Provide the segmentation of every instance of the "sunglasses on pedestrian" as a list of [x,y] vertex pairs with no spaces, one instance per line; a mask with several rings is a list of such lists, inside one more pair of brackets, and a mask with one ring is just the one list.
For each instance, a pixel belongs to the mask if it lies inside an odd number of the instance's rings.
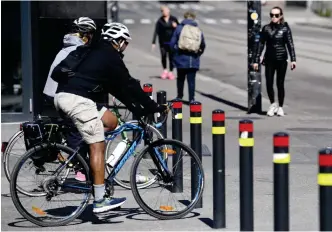
[[273,18],[273,17],[278,18],[280,17],[280,14],[276,14],[270,13],[270,17]]

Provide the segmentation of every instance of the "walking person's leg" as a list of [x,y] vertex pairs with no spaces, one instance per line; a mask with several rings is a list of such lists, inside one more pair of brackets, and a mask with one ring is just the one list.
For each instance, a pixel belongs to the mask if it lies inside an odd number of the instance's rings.
[[167,53],[164,45],[160,45],[161,60],[163,68],[163,73],[162,71],[161,77],[162,79],[166,79],[168,74],[167,67]]
[[173,57],[174,55],[170,47],[171,46],[167,46],[167,52],[169,60],[169,70],[168,77],[170,80],[174,80],[175,78],[175,76],[173,72],[174,66],[173,61]]
[[285,93],[285,89],[284,85],[287,68],[288,64],[287,61],[282,61],[277,63],[277,71],[276,69],[277,77],[277,82],[276,80],[277,85],[278,95],[279,107],[277,113],[278,116],[284,116],[284,112],[282,106],[283,108]]
[[187,70],[187,77],[189,97],[189,102],[195,101],[195,85],[196,75],[197,69],[194,69],[192,68]]
[[273,87],[274,81],[274,76],[276,69],[275,70],[275,65],[272,63],[267,63],[266,62],[265,67],[266,86],[268,96],[271,104],[268,110],[267,115],[270,116],[275,116],[273,115],[277,112],[278,106],[275,102],[274,91]]
[[177,71],[177,97],[178,99],[182,99],[183,98],[184,84],[185,79],[186,75],[186,69],[184,69],[178,68]]

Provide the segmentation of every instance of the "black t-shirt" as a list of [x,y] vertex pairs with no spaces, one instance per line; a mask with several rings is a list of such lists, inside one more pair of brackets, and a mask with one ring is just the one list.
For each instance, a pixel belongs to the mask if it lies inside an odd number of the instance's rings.
[[137,115],[144,115],[156,112],[159,105],[150,98],[142,89],[138,80],[132,78],[122,59],[122,55],[108,42],[102,40],[91,47],[87,46],[80,46],[69,54],[54,70],[52,74],[52,78],[59,75],[60,72],[63,76],[64,69],[69,69],[70,71],[64,73],[69,75],[58,81],[59,85],[58,86],[57,93],[62,92],[72,93],[80,96],[85,97],[97,102],[102,94],[106,93],[110,93],[125,105],[131,111]]
[[172,24],[173,24],[174,21],[178,26],[179,23],[176,17],[175,17],[171,15],[169,18],[168,22],[165,21],[164,17],[160,17],[156,23],[155,30],[152,43],[155,44],[156,38],[158,34],[159,43],[161,46],[170,41],[174,32],[176,28],[174,28]]

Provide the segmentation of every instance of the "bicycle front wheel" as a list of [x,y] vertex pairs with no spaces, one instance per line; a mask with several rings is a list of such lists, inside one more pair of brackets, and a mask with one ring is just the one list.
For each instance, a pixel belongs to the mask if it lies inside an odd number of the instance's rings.
[[[134,151],[134,154],[127,160],[125,165],[121,169],[117,175],[114,179],[115,182],[122,187],[127,189],[131,189],[130,180],[130,175],[131,167],[136,155],[137,155],[137,151]],[[127,139],[131,140],[133,137],[134,130],[130,131],[123,132],[112,140],[107,142],[105,156],[105,161],[111,155],[118,143],[123,139]],[[148,176],[138,173],[136,177],[136,181],[138,184],[138,188],[146,188],[153,184],[158,178],[154,175],[150,175]],[[163,136],[160,131],[156,128],[148,124],[148,132],[146,133],[151,133],[152,137],[154,141],[156,140],[163,139]],[[131,124],[138,125],[138,121],[136,120],[125,122]],[[112,168],[106,164],[106,167],[108,174],[112,171]],[[140,150],[145,147],[143,143],[142,145],[137,145],[142,147],[141,148],[137,147],[136,150]],[[163,153],[165,159],[167,158],[166,153]]]
[[[131,171],[131,184],[134,197],[138,204],[145,212],[154,217],[163,220],[178,219],[183,217],[192,211],[202,196],[204,187],[204,173],[201,161],[195,152],[189,147],[180,141],[169,139],[164,139],[155,141],[144,149],[136,158]],[[143,173],[144,166],[147,166],[146,173],[154,172],[158,179],[154,184],[150,186],[148,190],[141,190],[135,180],[137,173]],[[163,152],[168,153],[168,159],[164,160],[160,157]],[[145,159],[146,156],[150,156],[152,159]],[[163,175],[167,172],[170,175]]]

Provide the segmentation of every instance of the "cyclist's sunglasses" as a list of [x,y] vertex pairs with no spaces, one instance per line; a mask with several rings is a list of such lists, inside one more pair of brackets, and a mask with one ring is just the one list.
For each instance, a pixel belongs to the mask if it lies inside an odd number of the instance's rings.
[[280,14],[274,14],[270,13],[270,17],[273,18],[273,17],[278,18],[280,17]]

